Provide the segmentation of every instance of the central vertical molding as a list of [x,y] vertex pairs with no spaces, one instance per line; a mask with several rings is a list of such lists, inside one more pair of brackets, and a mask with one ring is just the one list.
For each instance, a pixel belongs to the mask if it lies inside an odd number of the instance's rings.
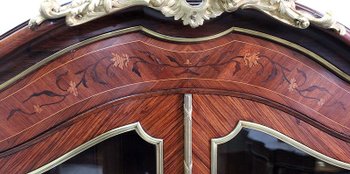
[[184,173],[187,174],[192,174],[192,94],[185,94],[184,97]]

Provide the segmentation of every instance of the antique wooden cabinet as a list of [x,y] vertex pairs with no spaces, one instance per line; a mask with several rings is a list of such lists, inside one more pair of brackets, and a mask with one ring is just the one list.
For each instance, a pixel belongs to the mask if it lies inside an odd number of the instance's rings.
[[350,37],[349,30],[337,23],[329,16],[325,16],[299,5],[295,5],[293,0],[270,1],[266,0],[252,1],[205,0],[201,2],[196,1],[136,0],[132,1],[114,0],[77,1],[61,6],[53,0],[45,0],[41,7],[39,16],[1,36],[0,47],[0,173],[101,173],[144,174],[148,173],[241,174],[346,174],[350,168]]

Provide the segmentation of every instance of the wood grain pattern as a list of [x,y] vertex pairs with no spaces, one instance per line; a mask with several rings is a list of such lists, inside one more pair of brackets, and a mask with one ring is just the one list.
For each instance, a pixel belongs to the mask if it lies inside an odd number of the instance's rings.
[[32,41],[41,36],[55,29],[64,25],[65,25],[63,21],[62,22],[48,23],[43,24],[43,26],[34,30],[36,31],[34,33],[33,30],[29,28],[27,24],[23,25],[16,30],[13,31],[9,33],[5,33],[5,34],[0,36],[0,48],[2,48],[1,52],[0,53],[0,57],[3,57],[8,54],[22,46],[27,44],[27,43]]
[[144,98],[140,98],[136,100],[121,101],[117,101],[94,111],[81,115],[65,123],[51,135],[42,139],[41,141],[34,145],[26,148],[21,151],[0,159],[0,173],[7,173],[11,170],[11,173],[26,173],[39,167],[51,161],[64,154],[83,143],[111,129],[139,121],[146,132],[153,137],[164,139],[164,173],[183,173],[183,110],[182,106],[183,102],[183,95],[170,95],[168,96],[163,96]]
[[0,94],[0,112],[5,113],[0,119],[0,149],[4,151],[20,144],[32,138],[79,113],[115,99],[147,92],[184,88],[203,89],[229,90],[256,95],[287,106],[307,116],[313,125],[319,124],[332,132],[344,141],[350,141],[348,132],[350,123],[348,119],[349,86],[318,65],[297,53],[272,43],[236,34],[230,34],[225,37],[208,42],[202,43],[181,45],[155,40],[138,33],[133,33],[91,44],[66,55],[36,72],[25,80]]
[[[120,100],[102,107],[94,111],[83,114],[59,126],[48,134],[38,138],[38,141],[24,147],[20,151],[16,151],[0,158],[1,172],[5,172],[11,170],[17,171],[20,173],[34,169],[54,159],[86,141],[90,140],[94,137],[115,127],[131,123],[139,120],[148,134],[158,138],[160,137],[165,139],[165,173],[183,173],[183,126],[182,99],[183,95],[171,95],[167,96],[149,97],[145,96],[132,99]],[[293,116],[262,103],[255,101],[244,95],[233,97],[222,95],[217,91],[213,91],[214,95],[194,95],[193,102],[193,149],[194,173],[209,173],[210,169],[210,139],[224,136],[233,130],[239,120],[244,120],[261,124],[274,129],[304,144],[313,149],[336,159],[349,162],[347,157],[350,152],[350,148],[349,144],[334,137]],[[24,159],[19,163],[18,158]],[[201,91],[205,94],[209,91]],[[74,137],[82,137],[78,139]]]
[[345,162],[350,162],[348,155],[350,151],[350,144],[341,141],[331,136],[288,114],[262,104],[243,99],[228,96],[206,95],[193,95],[193,137],[197,137],[193,139],[193,172],[195,173],[210,174],[210,139],[222,137],[233,131],[239,120],[242,120],[257,123],[272,128],[313,149],[336,159],[339,159]]

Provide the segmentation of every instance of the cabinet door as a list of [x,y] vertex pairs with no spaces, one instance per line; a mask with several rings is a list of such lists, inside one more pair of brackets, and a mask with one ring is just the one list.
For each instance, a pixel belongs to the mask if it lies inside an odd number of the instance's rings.
[[303,174],[314,173],[318,174],[331,173],[341,174],[350,173],[347,169],[350,169],[349,159],[347,154],[350,152],[349,143],[342,141],[312,126],[306,122],[298,119],[285,111],[280,110],[270,104],[262,102],[252,101],[253,95],[248,98],[235,96],[203,95],[193,95],[193,173],[246,174]]
[[164,96],[151,96],[143,98],[135,98],[127,100],[119,100],[82,115],[61,125],[56,129],[50,130],[50,136],[46,137],[40,137],[40,141],[15,153],[17,155],[10,155],[0,160],[1,167],[0,169],[1,173],[8,173],[5,171],[11,171],[14,173],[40,173],[48,171],[50,173],[60,173],[64,171],[85,172],[85,169],[90,169],[94,172],[111,173],[148,173],[152,174],[173,173],[183,173],[183,95],[166,95]]

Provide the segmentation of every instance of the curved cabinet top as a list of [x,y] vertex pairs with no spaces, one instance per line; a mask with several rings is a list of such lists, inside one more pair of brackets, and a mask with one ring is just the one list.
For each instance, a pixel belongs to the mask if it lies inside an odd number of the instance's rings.
[[[324,65],[340,77],[348,82],[350,81],[350,72],[348,56],[350,52],[348,48],[350,35],[346,28],[343,36],[312,26],[304,30],[294,28],[280,23],[279,21],[262,14],[260,12],[248,10],[238,10],[233,13],[224,13],[219,17],[214,20],[207,21],[205,25],[194,29],[190,27],[182,25],[170,18],[165,17],[157,11],[150,8],[142,7],[138,6],[109,15],[98,20],[74,27],[68,27],[62,19],[52,20],[44,23],[31,29],[25,23],[0,37],[1,41],[0,46],[2,50],[0,53],[0,59],[3,66],[0,70],[0,88],[2,89],[25,75],[22,72],[26,71],[28,74],[28,69],[49,56],[58,52],[63,49],[78,43],[87,39],[118,30],[131,27],[141,27],[163,35],[184,38],[198,38],[209,37],[223,33],[229,33],[226,31],[242,32],[231,28],[241,28],[261,32],[262,34],[248,33],[268,39],[272,36],[283,39],[305,48],[325,59],[317,62]],[[301,14],[305,12],[318,16],[316,12],[299,5],[292,8],[296,10]],[[211,1],[204,1],[207,3],[213,2]],[[193,39],[198,42],[202,40]],[[180,29],[181,33],[176,32]],[[47,2],[52,5],[51,1]],[[287,42],[287,46],[291,45]],[[246,7],[247,4],[241,7]]]
[[306,121],[316,127],[344,141],[349,142],[350,138],[347,133],[350,128],[348,105],[350,87],[327,70],[300,53],[268,41],[236,33],[231,33],[219,38],[205,42],[181,44],[153,39],[141,33],[135,32],[102,40],[67,52],[47,65],[39,69],[6,90],[0,93],[0,110],[2,114],[1,121],[0,148],[7,149],[43,132],[47,129],[90,109],[116,99],[154,93],[183,93],[187,92],[232,95],[237,95],[237,92],[253,96],[252,100],[265,102],[269,105],[292,113],[295,117]]
[[[201,27],[195,29],[181,25],[148,8],[136,7],[122,12],[107,16],[95,21],[74,27],[68,27],[62,19],[46,22],[32,30],[24,27],[4,35],[0,43],[2,50],[0,54],[0,80],[1,84],[0,101],[0,151],[4,152],[42,134],[49,129],[101,105],[117,100],[126,100],[134,97],[181,93],[216,94],[233,96],[247,99],[262,103],[287,113],[346,143],[350,142],[349,100],[350,96],[350,66],[348,58],[350,51],[347,40],[348,32],[341,38],[333,33],[328,33],[315,27],[301,30],[280,23],[255,11],[240,11],[230,14],[225,14]],[[213,1],[203,1],[208,3]]]

